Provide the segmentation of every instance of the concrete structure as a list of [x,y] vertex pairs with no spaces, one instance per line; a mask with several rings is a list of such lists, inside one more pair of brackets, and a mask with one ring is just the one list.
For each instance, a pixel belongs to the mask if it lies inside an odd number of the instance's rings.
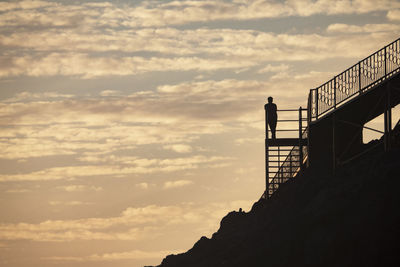
[[338,165],[342,164],[363,151],[362,132],[366,123],[383,114],[386,114],[385,127],[386,143],[386,147],[390,148],[390,130],[392,129],[391,122],[391,108],[400,103],[400,77],[398,73],[389,79],[383,81],[367,91],[354,98],[315,121],[310,121],[308,130],[309,146],[309,165],[318,168],[333,169]]

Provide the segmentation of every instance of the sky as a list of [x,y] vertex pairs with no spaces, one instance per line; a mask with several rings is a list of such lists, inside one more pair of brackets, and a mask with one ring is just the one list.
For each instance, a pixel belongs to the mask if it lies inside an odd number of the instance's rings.
[[264,191],[264,106],[268,96],[272,96],[279,109],[296,109],[306,107],[308,92],[400,36],[400,2],[393,0],[296,0],[154,1],[89,1],[0,1],[0,266],[18,267],[27,266],[104,266],[133,267],[159,264],[167,254],[185,252],[202,236],[210,236],[218,229],[221,218],[229,212],[241,208],[247,212]]

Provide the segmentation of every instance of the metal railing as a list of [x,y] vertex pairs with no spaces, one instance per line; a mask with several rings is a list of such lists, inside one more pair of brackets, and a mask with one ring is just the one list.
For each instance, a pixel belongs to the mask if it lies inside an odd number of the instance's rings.
[[315,89],[310,90],[308,101],[309,116],[310,120],[318,120],[323,115],[348,101],[354,97],[367,91],[384,80],[389,78],[400,71],[400,38],[393,42],[339,74],[332,79]]
[[[296,146],[273,146],[272,149],[266,146],[266,173],[268,182],[267,183],[267,187],[261,198],[269,198],[280,186],[296,176],[300,172],[302,163],[304,165],[304,159],[307,159],[308,150],[306,146],[301,145],[303,151],[300,151],[300,145]],[[278,110],[278,112],[298,112],[299,117],[298,119],[287,119],[283,115],[284,119],[278,119],[278,125],[285,124],[275,131],[286,137],[290,134],[293,138],[293,132],[296,132],[295,138],[303,137],[301,139],[307,139],[308,132],[306,123],[302,124],[308,120],[307,115],[303,117],[302,113],[307,112],[307,109],[299,108],[301,109],[292,109]],[[267,126],[266,139],[269,135],[268,132],[270,131]],[[278,139],[284,136],[278,136],[277,139]],[[292,125],[296,122],[296,126]]]
[[[300,146],[293,146],[289,151],[288,155],[280,155],[281,150],[280,147],[277,147],[278,157],[278,165],[279,165],[278,169],[275,173],[271,178],[269,182],[268,191],[268,195],[271,196],[280,186],[300,173],[301,165],[304,165],[307,159],[308,155],[308,150],[307,146],[302,146],[302,154],[300,154]],[[307,138],[307,128],[303,128],[303,135],[302,133],[303,138]],[[279,159],[283,156],[284,160]]]

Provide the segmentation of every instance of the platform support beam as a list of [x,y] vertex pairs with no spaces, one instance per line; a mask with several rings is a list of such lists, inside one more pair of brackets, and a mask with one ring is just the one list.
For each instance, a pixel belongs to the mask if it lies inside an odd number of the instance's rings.
[[387,86],[386,95],[387,95],[385,103],[384,120],[384,145],[385,151],[386,151],[390,150],[391,146],[391,138],[392,122],[392,118],[391,101],[391,97],[389,85],[385,85]]
[[303,132],[302,129],[302,107],[300,107],[299,110],[299,157],[300,175],[301,175],[303,171],[303,144],[302,139],[303,141],[302,132]]
[[335,136],[335,128],[336,124],[335,115],[333,112],[332,117],[332,167],[333,175],[335,174],[336,162],[336,152],[335,147],[336,149]]
[[268,111],[269,110],[265,109],[265,127],[266,131],[265,136],[265,163],[266,173],[265,182],[266,184],[265,195],[266,193],[265,197],[267,198],[271,197],[269,195],[269,145],[268,140],[269,136],[268,122],[267,117],[268,119]]

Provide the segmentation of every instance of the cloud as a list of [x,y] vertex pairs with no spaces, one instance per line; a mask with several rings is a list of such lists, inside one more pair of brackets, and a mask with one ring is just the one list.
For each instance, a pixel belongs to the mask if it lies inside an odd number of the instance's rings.
[[181,252],[182,251],[150,251],[132,250],[134,251],[123,252],[111,253],[99,254],[101,255],[95,254],[90,256],[87,258],[91,261],[111,261],[117,260],[138,259],[143,259],[160,258],[166,255],[168,255]]
[[[328,27],[327,31],[333,33],[348,31],[352,33],[364,33],[363,35],[329,36],[314,34],[280,34],[251,30],[223,29],[206,29],[182,30],[170,28],[156,28],[135,30],[87,31],[79,31],[71,29],[59,29],[40,31],[17,32],[12,34],[0,34],[0,44],[7,49],[11,49],[20,53],[3,54],[0,58],[0,77],[11,77],[24,75],[36,77],[45,76],[71,76],[89,79],[104,76],[115,76],[138,75],[150,72],[188,71],[207,72],[214,72],[220,70],[232,70],[238,73],[259,66],[267,66],[264,71],[271,71],[272,66],[280,66],[281,70],[288,64],[271,64],[271,62],[316,61],[334,58],[355,58],[364,56],[397,36],[398,26],[393,24],[370,24],[362,26],[339,24],[333,24]],[[109,52],[108,57],[101,53],[95,52]],[[138,56],[144,52],[148,52],[146,56]],[[362,47],[355,44],[364,43]],[[336,44],[333,48],[332,43]]]
[[0,223],[0,239],[5,240],[29,240],[41,242],[61,242],[79,240],[140,240],[144,238],[148,240],[156,238],[165,231],[165,227],[185,227],[190,226],[193,231],[203,235],[206,228],[210,234],[217,230],[220,220],[225,214],[233,209],[237,211],[240,206],[246,211],[251,205],[252,201],[244,200],[229,202],[217,202],[205,204],[183,203],[179,205],[162,206],[154,205],[149,205],[141,207],[129,207],[122,211],[119,216],[104,218],[86,218],[74,220],[49,220],[38,223]]
[[[0,102],[0,139],[1,159],[23,159],[59,155],[70,155],[89,165],[96,164],[111,165],[110,169],[104,169],[105,173],[143,173],[149,170],[142,166],[144,159],[112,156],[122,150],[133,149],[143,145],[156,144],[179,153],[193,152],[192,143],[203,135],[236,131],[235,124],[240,123],[242,127],[262,128],[263,113],[259,110],[264,105],[266,95],[273,95],[279,102],[280,106],[297,103],[300,105],[306,101],[307,88],[318,86],[316,81],[330,78],[334,74],[319,72],[294,73],[285,72],[285,77],[275,77],[270,81],[244,80],[233,79],[184,82],[156,87],[157,91],[147,91],[112,97],[73,98],[56,95],[53,99],[43,100],[36,98],[52,94],[46,93],[25,93],[13,97],[20,100],[15,102]],[[140,169],[125,169],[129,166],[114,168],[119,165],[137,164],[142,161]],[[295,92],[304,92],[304,96],[294,99]],[[147,159],[147,164],[156,164]],[[282,90],[282,88],[291,88],[291,90]],[[288,74],[292,79],[285,79]]]
[[33,101],[44,100],[55,99],[59,99],[72,98],[75,96],[71,94],[64,94],[56,92],[52,92],[34,93],[26,91],[24,92],[18,93],[13,97],[4,100],[3,102],[7,103],[12,102]]
[[294,14],[302,16],[309,16],[319,14],[335,15],[344,14],[360,14],[378,11],[386,11],[399,6],[400,4],[393,2],[389,0],[384,0],[381,2],[382,6],[381,5],[377,6],[375,0],[355,0],[333,1],[329,1],[319,0],[315,1],[307,0],[290,0],[285,3],[288,8],[292,8]]
[[100,94],[101,96],[108,97],[113,96],[117,96],[121,94],[118,90],[103,90],[105,91],[101,91]]
[[[25,75],[37,77],[62,75],[86,78],[115,75],[134,75],[156,71],[213,71],[225,69],[232,69],[239,72],[261,64],[267,64],[266,68],[260,70],[261,73],[271,71],[272,66],[282,66],[274,71],[285,69],[285,64],[273,65],[266,62],[277,61],[297,61],[301,60],[314,61],[339,57],[356,57],[364,55],[377,47],[377,44],[391,39],[398,30],[398,25],[382,24],[370,24],[362,26],[339,24],[330,25],[327,30],[331,32],[364,32],[366,36],[325,36],[314,34],[279,34],[250,30],[222,29],[206,29],[183,30],[161,27],[133,29],[115,28],[105,31],[93,29],[89,21],[86,27],[54,27],[39,29],[34,31],[19,27],[13,33],[5,32],[0,34],[0,44],[17,52],[22,47],[21,53],[3,54],[1,59],[0,77],[5,77]],[[54,6],[46,2],[35,2],[41,9],[35,10],[13,7],[12,12],[25,12],[23,15],[9,14],[2,14],[3,20],[18,23],[18,18],[34,18],[37,22],[41,16],[51,21],[58,21],[51,18],[52,14],[59,19],[63,17],[58,13],[69,14],[71,23],[76,23],[74,16],[86,17],[103,15],[101,19],[93,19],[93,23],[101,22],[114,24],[116,19],[122,21],[132,16],[140,20],[152,19],[148,23],[157,23],[157,18],[166,19],[164,12],[173,18],[167,21],[173,23],[174,18],[202,19],[205,13],[218,19],[219,10],[223,20],[230,11],[236,14],[233,18],[245,19],[249,15],[259,14],[268,17],[266,10],[275,10],[286,9],[279,15],[286,14],[308,15],[316,13],[337,13],[368,12],[378,8],[370,1],[341,1],[334,4],[323,1],[287,1],[284,5],[277,2],[263,1],[251,1],[246,3],[218,1],[183,1],[157,4],[143,3],[135,7],[121,7],[108,3],[102,3],[94,6],[86,5],[77,6],[61,4]],[[396,3],[386,1],[385,10],[390,10],[387,16],[396,12]],[[129,52],[150,52],[150,56],[141,56],[121,55],[120,51]],[[104,57],[92,53],[97,52],[113,52],[110,56]],[[192,14],[194,16],[182,16],[182,11]],[[361,47],[348,44],[368,44]],[[371,33],[380,33],[379,37]],[[35,12],[29,16],[25,13]],[[163,27],[169,23],[162,22]],[[113,92],[102,92],[108,95]]]
[[137,186],[138,188],[146,190],[147,189],[151,186],[153,186],[153,184],[145,183],[147,182],[144,182],[136,184],[136,188]]
[[0,10],[4,11],[0,19],[0,25],[3,26],[13,27],[24,26],[30,27],[35,26],[45,26],[58,27],[62,26],[67,27],[77,27],[80,22],[93,23],[93,20],[89,17],[93,18],[101,15],[100,10],[88,6],[68,5],[62,5],[59,3],[40,1],[22,1],[18,3],[5,3],[0,6]]
[[154,251],[132,250],[133,251],[119,252],[108,253],[100,254],[93,254],[88,256],[80,257],[59,257],[55,256],[42,258],[50,261],[75,261],[79,262],[98,261],[109,261],[124,260],[153,259],[157,258],[158,259],[165,257],[167,255],[180,253],[183,251],[170,250]]
[[240,145],[251,143],[262,143],[262,138],[239,138],[235,140],[235,144]]
[[[51,140],[42,139],[36,138],[28,138],[15,137],[8,140],[0,140],[0,147],[4,153],[0,157],[4,159],[24,159],[32,157],[40,157],[56,155],[71,155],[75,153],[73,150],[73,144],[68,144],[59,142],[55,142]],[[76,150],[80,147],[84,148],[86,146],[76,144]],[[8,135],[11,133],[5,133],[3,130],[4,135]]]
[[258,73],[278,72],[284,72],[288,70],[289,69],[289,65],[283,64],[278,65],[274,65],[268,64],[268,65],[258,71]]
[[61,205],[70,206],[75,206],[88,205],[92,205],[94,204],[89,202],[75,201],[49,201],[49,204],[52,206],[57,206]]
[[314,1],[308,0],[290,0],[283,3],[276,1],[253,1],[182,1],[160,2],[147,1],[134,5],[103,3],[78,5],[70,4],[55,4],[50,2],[38,1],[30,2],[25,0],[20,4],[9,3],[0,5],[0,9],[6,12],[0,20],[0,25],[7,26],[29,26],[33,25],[44,26],[51,26],[78,27],[82,25],[93,28],[102,27],[131,27],[135,28],[148,27],[158,27],[168,25],[180,25],[193,22],[207,22],[221,20],[247,20],[295,16],[310,16],[320,14],[330,15],[347,14],[360,14],[378,11],[386,11],[399,8],[399,2],[384,0],[378,5],[372,0],[347,0],[334,2],[321,0]]
[[56,5],[55,4],[50,2],[45,1],[27,0],[28,1],[10,2],[0,2],[0,11],[2,12],[10,10],[21,9],[21,10],[25,9],[34,9],[52,6]]
[[184,144],[174,144],[170,145],[166,145],[162,147],[165,149],[166,149],[174,151],[178,153],[188,153],[192,152],[192,147],[190,145]]
[[109,163],[128,164],[139,160],[134,158],[112,158],[117,150],[132,149],[137,146],[149,144],[160,144],[166,148],[181,153],[190,153],[193,149],[189,143],[202,135],[219,133],[230,130],[229,126],[223,124],[236,119],[261,105],[263,92],[260,88],[271,87],[266,83],[255,81],[223,80],[220,81],[194,82],[160,86],[157,92],[135,93],[129,96],[122,96],[110,98],[99,98],[79,99],[73,98],[38,101],[30,94],[18,95],[19,102],[6,102],[0,103],[0,126],[0,147],[2,151],[1,158],[8,159],[18,159],[59,155],[79,155],[79,161],[90,163]]
[[[1,157],[13,159],[18,158],[39,157],[55,155],[72,155],[79,151],[89,152],[80,157],[82,161],[101,160],[105,161],[106,157],[97,155],[93,156],[93,152],[99,151],[107,154],[119,149],[133,148],[138,145],[157,143],[160,144],[186,142],[190,142],[199,135],[209,133],[215,133],[223,131],[222,124],[217,121],[207,121],[203,114],[196,113],[205,108],[201,103],[192,105],[177,95],[172,95],[161,98],[152,93],[146,95],[138,94],[128,97],[124,96],[110,99],[76,99],[64,100],[6,103],[0,104],[0,113],[4,116],[0,117],[0,124],[4,126],[0,130],[2,153]],[[186,114],[180,111],[187,110]]]
[[393,10],[389,10],[387,14],[387,18],[390,20],[395,21],[399,21],[400,19],[400,9],[395,9]]
[[115,75],[119,76],[140,74],[152,71],[188,71],[192,70],[203,71],[212,71],[222,69],[232,69],[253,66],[255,63],[248,60],[239,61],[235,62],[219,59],[192,57],[177,57],[173,58],[161,57],[153,57],[149,58],[139,57],[92,57],[86,54],[78,53],[51,53],[47,55],[35,57],[28,55],[21,57],[4,58],[3,60],[10,63],[2,68],[0,68],[0,77],[24,75],[36,77],[41,76],[54,76],[58,75],[69,76],[78,76],[84,78],[92,78],[100,76],[110,76]]
[[67,192],[79,192],[94,191],[96,192],[103,191],[103,188],[101,187],[95,186],[77,185],[68,185],[66,186],[62,186],[58,187],[58,188]]
[[164,188],[167,189],[176,188],[186,186],[193,184],[193,181],[187,180],[178,180],[174,181],[168,181],[164,183]]
[[4,191],[7,193],[23,193],[32,192],[31,190],[25,189],[11,189]]
[[349,33],[347,34],[356,33],[368,33],[387,32],[395,32],[400,30],[400,25],[394,24],[366,24],[361,26],[357,25],[339,24],[332,24],[328,26],[327,30],[328,32],[337,33]]
[[[33,172],[20,174],[0,174],[0,182],[17,181],[39,181],[62,180],[72,180],[81,177],[99,176],[118,177],[124,177],[128,175],[137,174],[166,173],[192,169],[203,168],[207,166],[211,168],[222,167],[214,164],[224,162],[231,158],[225,157],[218,157],[216,156],[208,157],[197,155],[193,157],[165,159],[153,159],[129,158],[126,162],[124,157],[119,158],[114,165],[95,165],[77,166],[55,167]],[[80,187],[68,187],[69,190],[78,190]],[[120,163],[124,161],[126,165]]]

